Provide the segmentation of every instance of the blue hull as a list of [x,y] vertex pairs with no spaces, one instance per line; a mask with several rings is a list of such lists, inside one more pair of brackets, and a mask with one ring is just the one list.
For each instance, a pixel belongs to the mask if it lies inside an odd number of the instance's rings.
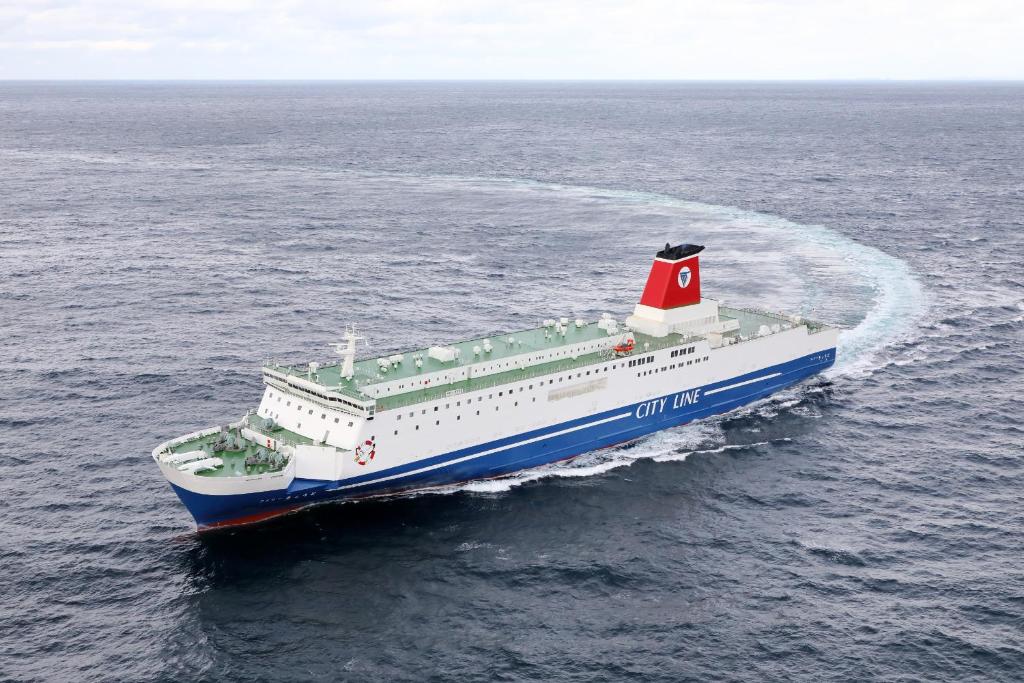
[[835,362],[835,348],[781,364],[765,368],[726,380],[508,437],[373,473],[331,482],[297,479],[285,490],[230,496],[202,495],[171,485],[201,528],[256,521],[315,503],[384,494],[456,483],[508,474],[562,460],[590,451],[624,442],[658,431],[731,410],[762,398],[822,371]]

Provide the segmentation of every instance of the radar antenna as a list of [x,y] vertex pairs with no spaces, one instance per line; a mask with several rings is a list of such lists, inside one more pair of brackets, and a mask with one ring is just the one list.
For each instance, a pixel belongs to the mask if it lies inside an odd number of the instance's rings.
[[365,338],[357,335],[355,323],[347,328],[343,337],[345,341],[330,343],[329,345],[334,348],[343,361],[340,374],[343,379],[350,380],[354,374],[354,363],[356,351],[356,341]]

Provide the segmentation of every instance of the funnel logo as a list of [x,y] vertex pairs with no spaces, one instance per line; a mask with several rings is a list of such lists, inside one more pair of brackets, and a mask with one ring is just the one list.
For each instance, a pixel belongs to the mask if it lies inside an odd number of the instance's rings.
[[689,284],[691,280],[691,272],[689,267],[685,266],[681,268],[678,274],[678,283],[680,288],[685,289]]

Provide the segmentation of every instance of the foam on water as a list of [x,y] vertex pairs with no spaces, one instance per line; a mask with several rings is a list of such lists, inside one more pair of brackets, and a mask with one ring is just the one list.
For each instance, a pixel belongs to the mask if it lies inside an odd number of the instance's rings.
[[[827,302],[825,308],[855,321],[841,332],[837,364],[825,374],[833,379],[844,375],[864,376],[887,364],[881,358],[886,348],[913,335],[928,306],[923,290],[905,261],[820,225],[804,225],[776,216],[685,200],[661,194],[537,182],[530,180],[440,176],[432,177],[371,174],[378,180],[398,179],[416,185],[469,195],[476,193],[535,192],[539,203],[553,196],[607,209],[631,208],[638,213],[652,209],[668,210],[690,240],[714,243],[720,251],[728,248],[730,258],[738,262],[737,271],[763,270],[766,259],[772,257],[786,288],[799,293],[802,314],[814,318],[821,291],[835,291],[837,278],[851,284],[846,294],[861,285],[869,292],[869,298]],[[500,478],[430,489],[429,493],[500,493],[529,482],[550,478],[576,478],[600,475],[629,465],[641,458],[659,462],[683,461],[694,453],[716,453],[758,444],[724,446],[719,420],[715,418],[652,435],[626,447],[618,447]],[[732,414],[755,414],[766,420],[803,403],[807,386],[803,385],[739,409]],[[803,269],[786,264],[779,254],[798,255]],[[765,301],[759,306],[772,309],[772,302]]]
[[[758,300],[756,292],[745,296],[745,303],[768,309],[776,308],[774,299],[786,297],[790,290],[799,293],[798,313],[809,317],[826,316],[823,321],[846,326],[841,333],[836,365],[827,374],[832,377],[848,374],[868,374],[883,364],[878,354],[895,343],[911,339],[930,306],[923,288],[906,261],[822,225],[802,224],[781,217],[736,208],[691,201],[663,194],[541,182],[519,178],[500,179],[456,176],[373,175],[377,178],[403,179],[417,185],[436,183],[438,187],[467,194],[498,191],[535,192],[539,203],[556,196],[584,205],[617,210],[630,207],[638,217],[653,209],[668,212],[677,225],[674,233],[691,241],[702,241],[714,246],[716,260],[725,252],[738,263],[731,264],[737,279],[756,273],[774,275],[777,290],[769,292],[773,300]],[[845,281],[852,290],[859,287],[870,293],[869,298],[855,297],[827,301],[828,293],[836,290],[836,279]],[[627,233],[633,241],[642,239],[642,226],[630,226]]]

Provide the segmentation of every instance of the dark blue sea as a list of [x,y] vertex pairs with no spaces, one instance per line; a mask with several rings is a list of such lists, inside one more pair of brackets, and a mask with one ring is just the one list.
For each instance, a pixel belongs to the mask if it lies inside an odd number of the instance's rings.
[[[848,681],[1013,681],[1024,676],[1024,84],[320,83],[7,83],[0,83],[0,675],[3,681]],[[160,440],[236,418],[259,400],[261,361],[327,360],[346,323],[361,324],[372,355],[533,325],[545,317],[630,313],[657,248],[683,241],[707,245],[702,257],[704,293],[727,302],[797,313],[843,326],[838,364],[827,375],[737,412],[521,475],[387,501],[324,505],[253,527],[199,534],[148,455]]]

